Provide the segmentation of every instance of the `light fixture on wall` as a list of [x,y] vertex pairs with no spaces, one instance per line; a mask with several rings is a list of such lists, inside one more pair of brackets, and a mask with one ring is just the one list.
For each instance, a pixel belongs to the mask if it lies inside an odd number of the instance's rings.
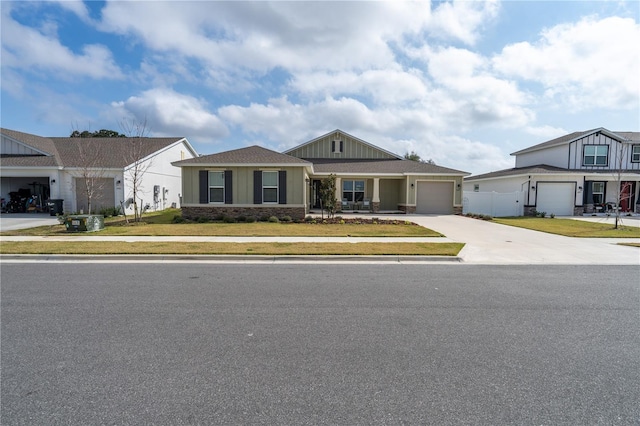
[[457,190],[459,191],[461,188],[461,184],[458,183],[456,187]]
[[536,188],[533,184],[531,187],[532,190],[535,190]]
[[580,191],[582,191],[583,187],[581,186],[579,186],[578,189]]
[[411,185],[411,188],[414,188],[414,183],[411,183],[410,187]]
[[117,180],[116,183],[118,185],[122,184],[121,183],[121,180]]
[[57,181],[54,179],[52,179],[51,182],[53,184]]

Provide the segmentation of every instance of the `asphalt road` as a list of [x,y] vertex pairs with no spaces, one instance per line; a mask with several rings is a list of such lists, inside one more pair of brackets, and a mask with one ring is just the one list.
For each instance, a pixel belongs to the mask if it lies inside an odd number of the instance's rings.
[[640,423],[640,332],[638,327],[640,296],[637,266],[326,265],[227,265],[1,264],[1,421],[2,425],[87,424],[291,424],[387,425],[426,424],[628,425]]

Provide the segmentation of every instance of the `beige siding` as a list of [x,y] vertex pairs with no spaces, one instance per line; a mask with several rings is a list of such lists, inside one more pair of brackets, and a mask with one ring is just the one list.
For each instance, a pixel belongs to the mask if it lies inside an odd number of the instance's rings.
[[[346,136],[342,134],[336,135],[334,134],[309,144],[300,147],[287,154],[300,158],[329,158],[334,159],[338,158],[343,159],[388,159],[396,157],[375,147]],[[332,152],[332,141],[343,141],[343,152]]]
[[[453,181],[455,190],[454,197],[454,205],[462,205],[462,176],[409,176],[408,179],[409,183],[409,187],[408,200],[407,204],[411,204],[415,205],[416,201],[416,181]],[[410,186],[413,184],[413,187]]]
[[380,210],[397,210],[400,203],[402,203],[405,197],[403,193],[404,191],[404,180],[396,179],[380,179]]
[[[231,170],[232,174],[232,178],[233,204],[253,204],[253,174],[254,170],[287,170],[287,204],[304,204],[304,193],[305,187],[304,171],[302,167],[293,167],[277,168],[263,167],[259,168],[249,167],[233,167],[224,169],[208,168],[206,170]],[[196,167],[184,167],[183,170],[183,204],[199,204],[199,171],[203,169]]]

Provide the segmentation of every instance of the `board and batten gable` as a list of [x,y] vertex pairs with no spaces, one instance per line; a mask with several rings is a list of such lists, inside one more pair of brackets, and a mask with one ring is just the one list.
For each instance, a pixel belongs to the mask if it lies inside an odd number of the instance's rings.
[[341,131],[335,131],[303,144],[284,152],[284,153],[298,158],[311,159],[375,159],[379,160],[390,159],[402,159],[400,157]]
[[[615,170],[619,169],[630,170],[640,170],[640,162],[632,162],[632,150],[634,145],[640,145],[640,142],[623,142],[602,132],[591,133],[581,137],[555,145],[513,154],[516,158],[515,168],[529,167],[542,164],[573,170]],[[584,151],[587,146],[607,146],[607,163],[603,165],[594,165],[584,164]],[[619,160],[622,154],[622,161]]]

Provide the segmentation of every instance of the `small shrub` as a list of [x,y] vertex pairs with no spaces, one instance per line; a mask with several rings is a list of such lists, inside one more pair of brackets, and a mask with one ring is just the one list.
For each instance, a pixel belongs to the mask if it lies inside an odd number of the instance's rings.
[[486,221],[490,221],[493,220],[492,216],[488,215],[482,215],[481,219]]
[[249,216],[247,217],[246,218],[246,223],[252,223],[256,222],[256,218],[253,216]]
[[226,223],[236,223],[236,219],[232,217],[228,216],[226,216],[223,218],[223,222]]
[[267,220],[268,222],[273,223],[279,223],[279,219],[275,216],[270,216]]
[[284,216],[279,220],[282,222],[288,223],[292,222],[292,220],[291,216],[286,215]]
[[308,215],[304,218],[305,222],[314,222],[314,218],[312,216]]
[[199,217],[195,220],[199,223],[208,223],[210,221],[209,218],[205,217]]
[[265,216],[261,216],[259,220],[262,222],[269,222],[270,218],[270,216],[264,215]]
[[345,224],[345,222],[342,218],[339,222],[341,224]]
[[247,221],[247,217],[243,215],[241,215],[236,218],[237,222],[245,222]]
[[219,214],[214,217],[214,221],[222,222],[224,219],[225,215],[221,214]]
[[172,223],[183,223],[187,220],[184,218],[180,215],[175,215],[172,220]]
[[555,214],[553,213],[551,213],[550,216],[550,218],[553,218],[551,219],[555,218]]

